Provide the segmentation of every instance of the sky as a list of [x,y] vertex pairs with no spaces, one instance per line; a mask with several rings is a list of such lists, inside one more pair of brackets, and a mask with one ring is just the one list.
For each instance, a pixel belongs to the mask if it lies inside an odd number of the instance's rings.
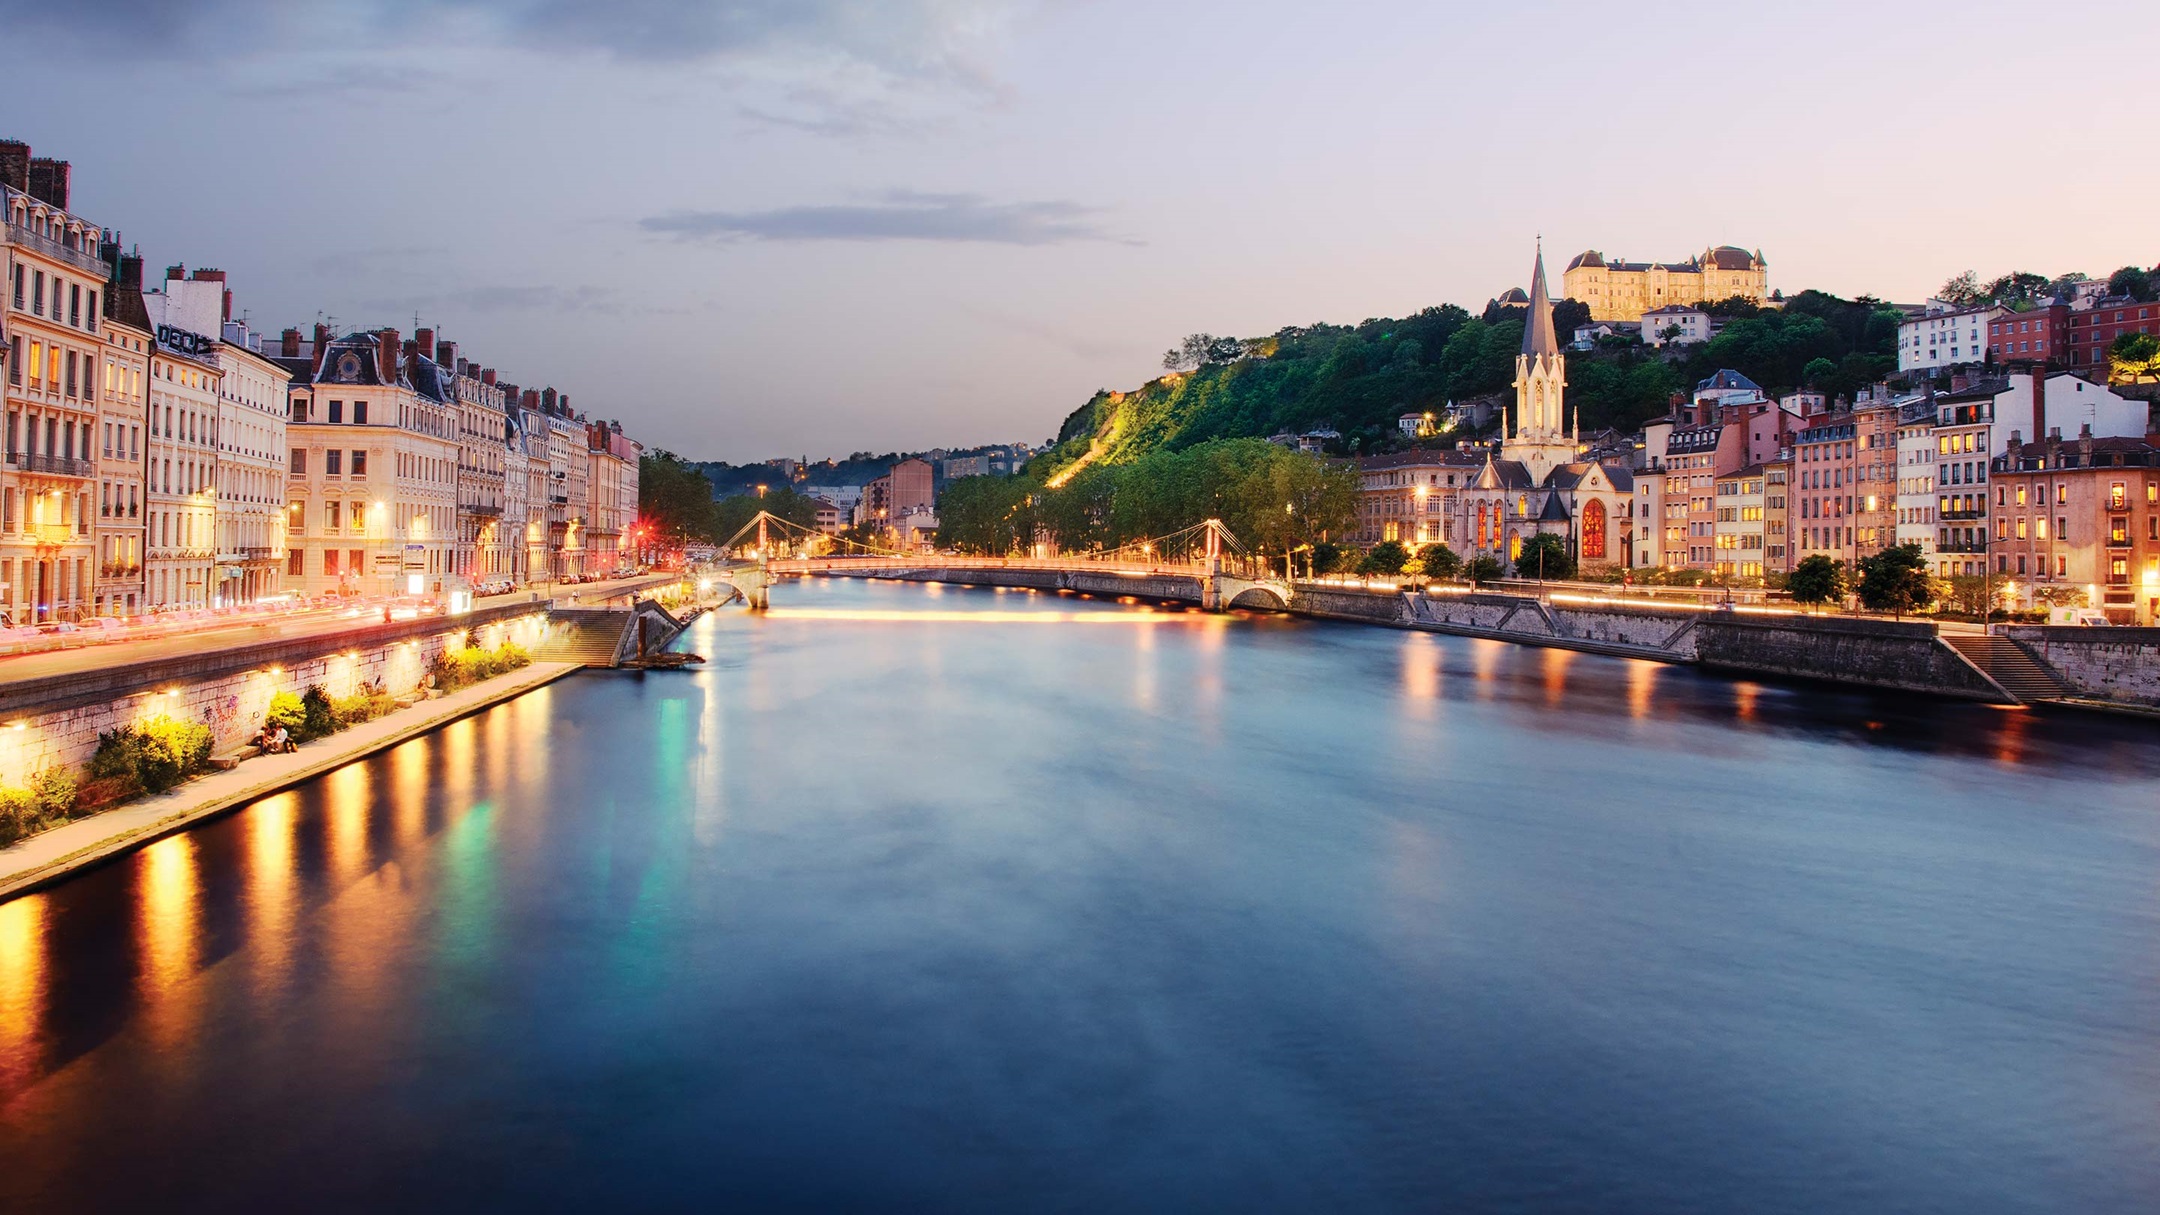
[[257,330],[431,326],[513,382],[567,391],[577,408],[690,458],[736,461],[1043,440],[1098,388],[1133,388],[1159,372],[1162,352],[1192,331],[1238,336],[1484,301],[1526,280],[1540,234],[1555,277],[1574,252],[1674,261],[1721,243],[1763,251],[1773,287],[1917,301],[1960,270],[2105,273],[2160,260],[2151,122],[2107,48],[2154,45],[2160,8],[2146,0],[1928,5],[1897,0],[1669,7],[1560,2],[992,0],[0,0],[10,83],[0,133],[74,165],[74,210],[139,247],[149,264],[221,267]]

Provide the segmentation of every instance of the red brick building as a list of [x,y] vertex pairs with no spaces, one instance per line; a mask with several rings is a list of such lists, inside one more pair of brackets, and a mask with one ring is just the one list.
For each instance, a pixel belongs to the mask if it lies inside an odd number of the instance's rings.
[[2119,336],[2129,333],[2160,334],[2160,304],[2141,303],[2122,296],[2099,300],[2091,310],[2070,314],[2068,343],[2071,369],[2105,372],[2109,364],[2108,349]]
[[1988,348],[1996,362],[2003,364],[2031,363],[2062,367],[2069,366],[2070,325],[2071,311],[2067,305],[2053,304],[2028,311],[2002,314],[1990,322]]

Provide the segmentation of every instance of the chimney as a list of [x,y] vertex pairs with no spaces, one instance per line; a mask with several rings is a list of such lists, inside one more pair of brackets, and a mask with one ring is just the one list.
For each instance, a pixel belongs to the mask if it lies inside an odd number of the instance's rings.
[[570,399],[567,394],[561,394],[557,400],[558,407],[567,415],[570,413]]
[[[1968,374],[1961,372],[1957,372],[1952,374],[1950,389],[1953,393],[1965,391],[1970,385],[1970,378]],[[1931,380],[1928,385],[1927,393],[1929,397],[1933,396],[1933,384]]]
[[418,343],[413,340],[405,340],[400,347],[404,357],[409,360],[418,354],[420,349]]
[[25,194],[29,193],[29,168],[32,157],[32,150],[28,144],[10,140],[0,142],[0,184]]
[[522,391],[521,402],[525,408],[533,410],[540,409],[540,390],[526,389]]
[[495,369],[491,368],[482,368],[479,373],[482,383],[491,386],[495,385],[497,380],[497,373]]
[[553,414],[557,408],[557,393],[552,387],[548,387],[541,393],[541,401],[543,410]]
[[287,327],[281,334],[281,357],[290,358],[297,358],[299,354],[299,347],[301,338],[300,331],[296,328]]
[[185,269],[184,264],[178,264],[167,267],[165,274],[165,281],[181,280],[185,278]]
[[64,211],[68,209],[71,179],[70,162],[43,158],[32,158],[28,165],[28,193],[52,206]]
[[399,330],[387,328],[377,332],[378,352],[378,376],[386,383],[394,383],[399,377],[399,358],[401,347]]
[[2032,417],[2033,431],[2036,436],[2049,433],[2046,427],[2045,394],[2045,370],[2036,364],[2031,372],[2032,390]]
[[327,325],[318,322],[314,327],[314,340],[312,354],[314,369],[318,374],[323,364],[330,338],[330,331]]
[[435,346],[434,353],[438,363],[454,370],[459,374],[464,374],[464,360],[458,356],[458,345],[453,342],[438,340]]
[[431,327],[416,328],[415,339],[418,351],[423,357],[434,358],[436,354],[435,330]]
[[138,292],[142,289],[144,260],[139,254],[122,255],[117,261],[117,271],[118,285],[124,290],[130,290]]

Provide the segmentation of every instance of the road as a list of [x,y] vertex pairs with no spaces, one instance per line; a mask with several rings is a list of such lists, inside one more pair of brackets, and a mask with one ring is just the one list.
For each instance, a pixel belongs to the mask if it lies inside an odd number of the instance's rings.
[[[0,683],[57,676],[282,640],[331,635],[381,621],[382,604],[372,603],[358,606],[312,609],[271,615],[205,622],[201,627],[109,641],[92,632],[64,635],[67,647],[0,655]],[[633,590],[672,581],[673,575],[652,574],[623,579],[553,587],[555,603],[599,604]],[[497,606],[539,596],[528,587],[513,593],[476,600],[476,607]]]

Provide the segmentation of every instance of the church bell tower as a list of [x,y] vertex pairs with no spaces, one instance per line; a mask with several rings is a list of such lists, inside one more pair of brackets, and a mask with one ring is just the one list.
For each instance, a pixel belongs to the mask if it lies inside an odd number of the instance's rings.
[[1521,350],[1516,361],[1514,426],[1502,443],[1501,458],[1522,462],[1534,483],[1542,485],[1553,467],[1574,462],[1577,448],[1569,432],[1564,415],[1565,361],[1555,330],[1540,245],[1535,262]]

